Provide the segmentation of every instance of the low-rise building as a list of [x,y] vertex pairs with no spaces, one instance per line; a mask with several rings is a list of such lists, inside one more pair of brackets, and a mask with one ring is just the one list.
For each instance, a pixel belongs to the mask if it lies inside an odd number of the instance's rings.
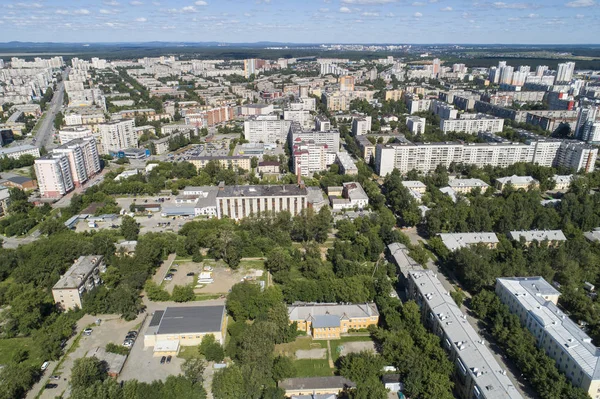
[[520,176],[512,175],[514,176],[504,177],[496,179],[496,187],[498,190],[502,190],[510,184],[516,190],[522,189],[526,191],[539,188],[539,182],[531,176]]
[[356,384],[347,378],[339,376],[332,376],[328,377],[287,378],[278,383],[278,387],[285,391],[285,396],[294,399],[306,398],[317,399],[327,398],[327,395],[333,395],[334,399],[340,393],[349,389],[355,388]]
[[62,309],[67,310],[78,308],[82,309],[82,297],[85,292],[92,290],[101,283],[100,273],[105,271],[106,266],[102,255],[90,255],[88,256],[80,256],[54,286],[52,292],[55,303]]
[[407,284],[407,296],[419,305],[421,312],[421,321],[429,330],[440,338],[440,343],[448,355],[449,359],[454,365],[453,381],[455,382],[454,391],[460,399],[522,399],[521,395],[496,360],[483,339],[478,334],[449,294],[444,288],[434,272],[430,270],[418,270],[409,272]]
[[499,241],[495,233],[491,232],[479,232],[475,233],[443,233],[439,234],[440,237],[445,246],[451,251],[455,251],[459,249],[475,245],[482,244],[486,245],[489,248],[496,248]]
[[562,191],[567,190],[569,189],[574,179],[574,175],[555,175],[551,177],[555,184],[554,189],[555,190]]
[[524,240],[522,241],[528,246],[535,242],[541,243],[546,241],[548,246],[556,246],[563,242],[567,240],[566,236],[564,234],[561,230],[532,230],[528,231],[509,231],[508,236],[511,240],[518,241]]
[[35,146],[31,145],[22,145],[20,146],[14,146],[6,148],[0,148],[0,158],[5,157],[11,158],[13,159],[17,159],[24,155],[30,155],[35,158],[39,158],[40,156],[39,148]]
[[263,161],[258,163],[257,172],[260,173],[279,173],[280,171],[280,163],[276,161]]
[[299,302],[287,307],[290,323],[296,322],[299,331],[304,331],[314,339],[339,339],[341,333],[346,333],[350,330],[365,329],[371,325],[377,325],[379,318],[379,312],[375,303],[355,304],[315,303],[305,303]]
[[213,161],[218,162],[221,167],[226,169],[231,166],[231,167],[239,169],[250,170],[251,168],[251,156],[241,156],[221,156],[217,157],[207,156],[196,157],[192,157],[187,161],[192,164],[199,170],[204,168],[209,162]]
[[227,319],[224,305],[212,305],[210,306],[184,306],[168,307],[164,310],[155,311],[144,334],[144,348],[153,347],[154,356],[171,355],[176,355],[179,351],[180,346],[198,346],[205,335],[213,335],[218,343],[224,344],[227,325]]
[[558,370],[566,376],[569,382],[587,392],[590,397],[596,399],[600,398],[600,351],[592,342],[591,338],[556,305],[561,293],[541,277],[516,277],[514,278],[497,278],[496,283],[496,293],[502,302],[507,305],[510,311],[518,317],[522,325],[529,330],[535,339],[537,346],[553,359]]
[[426,185],[420,181],[416,180],[415,181],[405,180],[406,181],[402,181],[402,185],[408,189],[415,192],[422,194],[426,194]]
[[466,194],[471,192],[476,189],[481,189],[482,192],[485,192],[489,186],[488,184],[483,181],[479,179],[450,179],[448,185],[453,191],[457,193]]
[[352,209],[357,208],[362,209],[368,206],[369,201],[367,195],[361,185],[356,182],[349,182],[347,183],[343,183],[343,187],[341,193],[341,198],[336,195],[333,195],[333,190],[328,190],[330,203],[334,211],[346,209]]
[[3,186],[7,187],[11,187],[18,188],[22,190],[32,190],[37,188],[37,181],[27,177],[21,176],[14,176],[12,177],[8,177],[4,180],[0,182]]

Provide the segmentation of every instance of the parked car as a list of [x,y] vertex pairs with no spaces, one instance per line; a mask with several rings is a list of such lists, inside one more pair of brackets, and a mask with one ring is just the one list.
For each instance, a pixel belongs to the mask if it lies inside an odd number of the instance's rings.
[[160,364],[164,364],[166,360],[166,357],[164,356],[162,356],[160,362]]
[[127,348],[129,348],[133,346],[134,342],[134,340],[130,339],[125,339],[123,343],[123,346]]
[[189,272],[188,274],[187,272],[187,276],[193,276],[196,274],[193,272]]
[[136,337],[137,338],[136,336],[131,334],[127,334],[125,338],[127,340],[131,340],[135,341]]
[[87,336],[91,335],[93,330],[91,329],[93,328],[87,328],[85,329],[84,329],[83,333],[85,333],[83,334]]
[[54,375],[49,378],[52,380],[60,380],[61,377],[57,375]]
[[213,267],[209,266],[204,266],[204,270],[207,271],[213,271]]
[[166,363],[169,364],[170,364],[172,357],[171,355],[168,355],[166,359]]
[[50,363],[49,361],[45,361],[45,363],[44,361],[41,367],[41,371],[44,371],[49,367]]
[[171,274],[167,274],[164,279],[166,281],[171,281],[173,279],[173,275]]
[[138,332],[136,331],[130,331],[126,334],[128,335],[132,335],[137,338],[138,334]]
[[46,389],[52,389],[58,387],[58,384],[51,383],[47,383],[45,386]]

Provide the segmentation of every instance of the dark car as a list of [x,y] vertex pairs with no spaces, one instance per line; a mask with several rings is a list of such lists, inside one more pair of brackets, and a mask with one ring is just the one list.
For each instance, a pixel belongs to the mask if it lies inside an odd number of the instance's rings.
[[136,335],[128,334],[127,334],[125,338],[125,340],[134,340],[138,337]]
[[196,274],[193,272],[189,272],[188,274],[187,272],[187,276],[193,276]]
[[48,389],[52,389],[58,387],[58,384],[50,383],[49,383],[45,385],[45,388]]
[[172,357],[171,355],[168,355],[166,359],[166,363],[169,364],[170,364]]
[[164,364],[166,360],[166,357],[164,356],[162,356],[160,362],[160,364]]
[[138,332],[136,331],[132,331],[134,330],[130,331],[126,334],[128,335],[132,335],[136,337],[138,336]]

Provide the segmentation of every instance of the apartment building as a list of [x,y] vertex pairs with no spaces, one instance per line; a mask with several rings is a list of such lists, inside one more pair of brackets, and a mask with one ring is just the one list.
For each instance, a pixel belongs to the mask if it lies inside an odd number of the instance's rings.
[[273,104],[245,104],[247,105],[242,105],[238,107],[238,115],[244,116],[261,115],[268,115],[274,112]]
[[450,179],[448,185],[453,191],[457,193],[466,194],[471,192],[476,189],[481,189],[481,192],[485,192],[489,186],[489,185],[480,179]]
[[458,110],[455,109],[454,106],[438,100],[432,100],[430,106],[430,111],[437,115],[442,119],[457,119],[458,115]]
[[440,128],[444,133],[453,132],[462,132],[472,134],[476,134],[482,131],[495,133],[502,132],[503,129],[504,119],[498,118],[483,114],[461,114],[459,119],[442,119],[440,122]]
[[35,146],[31,145],[22,145],[20,146],[14,146],[6,148],[0,148],[0,158],[6,157],[14,159],[17,159],[24,155],[30,155],[36,158],[40,156],[39,148]]
[[315,130],[318,131],[327,131],[331,130],[331,123],[329,119],[324,115],[317,115],[315,118]]
[[302,185],[258,185],[236,186],[226,186],[220,183],[217,195],[217,212],[218,218],[228,217],[232,219],[236,220],[253,215],[258,215],[265,212],[275,212],[288,211],[294,216],[299,214],[308,207],[308,203],[307,199],[308,195],[307,189]]
[[261,115],[250,117],[248,120],[244,121],[244,138],[251,143],[284,143],[288,135],[290,128],[292,122],[281,119],[275,115]]
[[77,126],[68,126],[59,130],[59,141],[61,145],[77,139],[89,137],[93,136],[92,130],[86,126],[81,125]]
[[88,256],[80,256],[52,288],[52,292],[55,303],[63,310],[71,310],[77,308],[82,309],[82,297],[84,293],[92,290],[101,283],[100,273],[105,271],[106,267],[103,255],[90,255]]
[[240,155],[236,156],[220,156],[216,157],[208,156],[196,157],[192,157],[187,161],[194,165],[198,170],[203,169],[209,162],[214,161],[218,163],[221,167],[226,169],[230,167],[237,169],[251,170],[251,156],[243,156]]
[[352,123],[352,134],[355,136],[364,135],[368,134],[371,130],[372,118],[371,116],[366,116],[362,117],[354,117]]
[[288,316],[291,324],[296,322],[298,330],[305,332],[314,339],[339,339],[342,333],[346,333],[352,329],[365,329],[372,325],[377,325],[379,318],[379,312],[375,303],[355,304],[315,303],[309,303],[297,302],[288,307]]
[[235,113],[234,108],[227,106],[220,107],[204,110],[194,113],[186,113],[185,118],[186,124],[193,125],[199,128],[204,127],[209,127],[235,119]]
[[507,375],[506,371],[497,362],[489,349],[485,340],[480,337],[457,305],[438,279],[432,270],[412,270],[408,272],[406,288],[408,298],[414,300],[420,306],[422,322],[429,330],[440,338],[441,344],[448,356],[455,366],[453,378],[455,384],[454,391],[460,399],[521,399],[522,397]]
[[427,119],[416,116],[410,116],[406,118],[406,124],[410,132],[414,134],[425,134],[426,120]]
[[502,302],[509,307],[510,312],[518,316],[521,324],[529,330],[535,338],[537,346],[553,359],[559,371],[563,373],[572,384],[585,390],[591,398],[600,399],[600,352],[597,347],[592,344],[592,339],[574,322],[563,312],[558,308],[557,304],[560,294],[555,288],[541,277],[517,277],[513,278],[497,278],[496,283],[496,293]]
[[354,175],[358,174],[358,169],[352,157],[349,153],[345,152],[337,152],[335,155],[335,163],[339,165],[339,170],[340,174],[349,175]]
[[356,141],[358,146],[361,151],[361,156],[368,164],[375,155],[375,145],[365,136],[356,136]]
[[340,134],[338,130],[320,131],[304,131],[298,123],[292,123],[290,129],[289,128],[288,143],[292,149],[295,143],[306,142],[312,142],[315,144],[326,144],[329,152],[337,152],[340,147]]
[[301,176],[312,176],[313,172],[318,172],[326,170],[328,166],[334,162],[335,158],[335,153],[329,152],[326,144],[317,144],[312,141],[293,143],[293,153],[292,151],[294,173]]
[[522,189],[526,191],[539,188],[539,181],[530,176],[518,176],[514,175],[512,176],[504,177],[496,179],[496,183],[495,185],[498,190],[504,190],[509,184],[516,190]]
[[100,161],[95,140],[93,137],[74,140],[55,149],[49,154],[41,158],[35,160],[34,166],[41,196],[45,198],[59,198],[70,191],[84,183],[100,171]]
[[122,119],[98,125],[100,138],[101,140],[102,154],[107,154],[116,153],[120,150],[130,148],[138,148],[138,141],[137,134],[135,131],[135,121],[132,119]]
[[499,241],[495,233],[491,232],[478,232],[476,233],[443,233],[439,234],[440,237],[445,246],[451,251],[455,251],[459,249],[480,244],[483,244],[492,249],[496,247]]
[[567,240],[566,236],[564,234],[561,230],[531,230],[527,231],[509,231],[508,236],[511,240],[520,242],[522,240],[525,245],[528,246],[535,242],[541,243],[546,241],[548,246],[557,246],[561,243]]
[[363,209],[368,206],[369,202],[368,197],[361,185],[357,182],[345,182],[342,187],[328,187],[328,194],[331,207],[334,211],[346,209],[352,209],[356,208]]

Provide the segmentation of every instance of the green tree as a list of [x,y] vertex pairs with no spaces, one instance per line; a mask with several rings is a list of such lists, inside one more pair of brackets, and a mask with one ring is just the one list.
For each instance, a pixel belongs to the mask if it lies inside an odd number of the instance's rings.
[[205,356],[207,361],[221,362],[224,358],[224,352],[223,348],[216,340],[215,336],[212,334],[207,334],[203,337],[199,347],[199,353]]
[[98,381],[103,381],[107,376],[107,364],[94,356],[90,357],[87,357],[76,359],[72,369],[70,383],[73,390],[90,386]]
[[171,299],[176,302],[187,302],[192,301],[195,297],[194,288],[190,285],[181,286],[177,285],[173,289],[173,291],[171,295]]
[[133,240],[137,240],[140,229],[139,225],[134,218],[126,215],[127,216],[123,216],[121,226],[121,233],[125,238],[125,239],[129,241]]
[[201,359],[195,358],[188,359],[182,364],[181,368],[185,377],[190,380],[197,383],[202,383],[203,379],[203,375],[205,370],[205,362]]
[[237,365],[233,365],[224,369],[218,370],[214,375],[212,383],[212,392],[215,399],[237,399],[244,398],[245,389],[244,388],[244,381],[242,373],[240,369]]
[[286,356],[279,356],[274,359],[273,368],[273,379],[278,382],[284,380],[284,379],[293,377],[296,373],[295,367],[294,363],[292,359]]

